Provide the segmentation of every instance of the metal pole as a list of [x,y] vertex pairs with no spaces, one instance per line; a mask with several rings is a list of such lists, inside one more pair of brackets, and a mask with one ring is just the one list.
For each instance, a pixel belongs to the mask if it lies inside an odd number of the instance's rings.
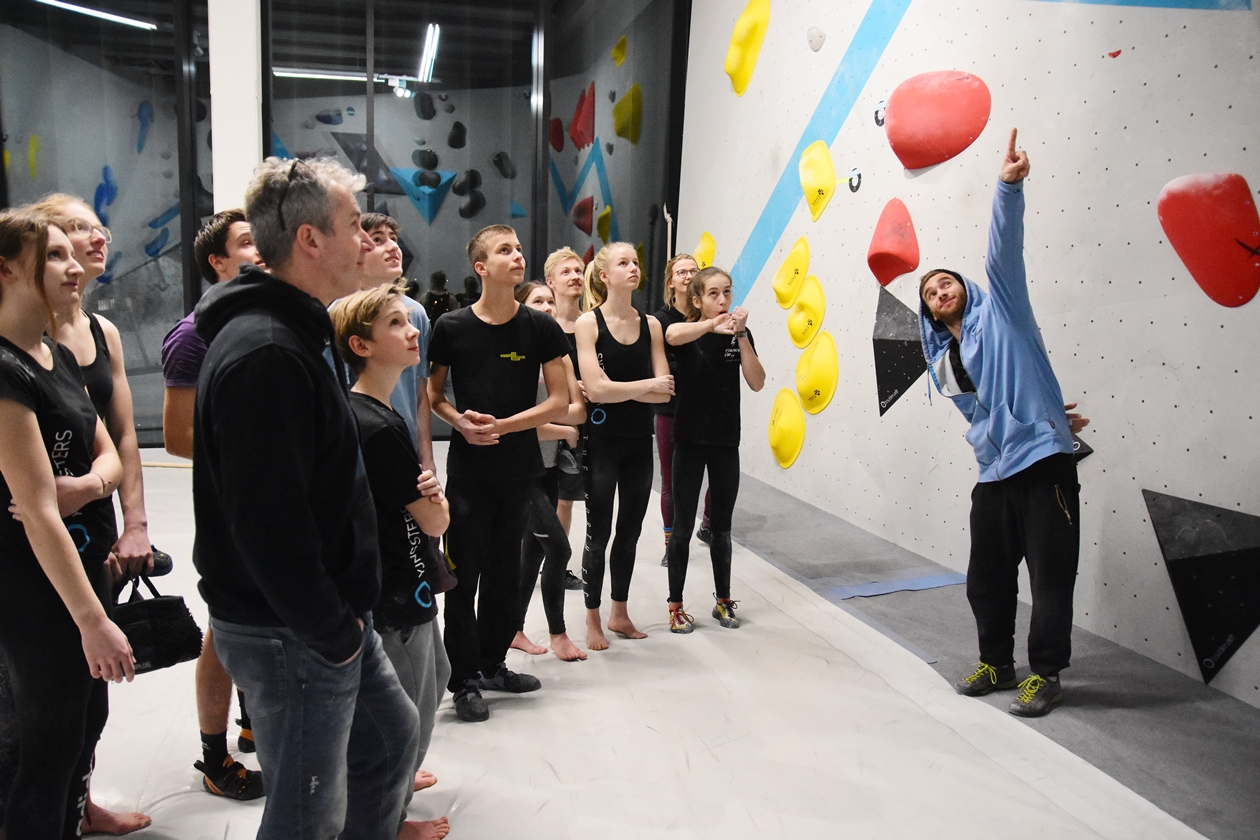
[[196,206],[197,182],[195,116],[196,98],[195,63],[191,7],[192,0],[175,0],[173,7],[173,30],[177,63],[175,82],[179,173],[181,256],[183,283],[183,299],[185,312],[191,311],[201,295],[201,278],[195,262],[194,244],[200,225]]

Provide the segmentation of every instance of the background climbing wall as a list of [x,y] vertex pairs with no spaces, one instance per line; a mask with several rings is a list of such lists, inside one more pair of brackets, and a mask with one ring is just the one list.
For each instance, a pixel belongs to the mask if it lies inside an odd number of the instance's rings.
[[[1083,539],[1075,618],[1080,625],[1190,675],[1210,677],[1190,638],[1142,490],[1260,517],[1260,301],[1229,308],[1208,297],[1174,250],[1156,212],[1162,188],[1176,177],[1199,173],[1237,173],[1247,180],[1253,209],[1260,183],[1260,12],[1247,0],[1225,0],[1205,9],[1004,0],[880,0],[848,4],[771,0],[768,27],[746,93],[737,97],[722,65],[744,1],[695,0],[689,58],[679,248],[690,249],[707,230],[716,242],[715,264],[732,268],[769,376],[766,389],[744,400],[744,471],[957,571],[965,569],[968,547],[967,510],[976,467],[961,415],[920,376],[880,412],[872,339],[881,290],[865,259],[877,221],[891,198],[905,203],[923,255],[917,271],[890,282],[887,292],[914,308],[919,273],[935,266],[953,267],[982,283],[990,204],[1001,152],[1014,125],[1030,156],[1025,245],[1032,302],[1066,399],[1077,400],[1094,423],[1081,436],[1096,452],[1081,462]],[[804,449],[792,467],[780,468],[766,443],[772,402],[781,388],[794,389],[798,350],[770,285],[773,275],[802,235],[827,299],[823,327],[835,337],[840,369],[836,395],[824,412],[806,418]],[[957,69],[981,77],[993,97],[987,127],[960,155],[926,170],[905,171],[875,117],[896,87],[918,73]],[[817,139],[828,145],[839,183],[820,219],[812,220],[796,175],[800,150]],[[1260,706],[1259,633],[1231,649],[1210,685]],[[1246,266],[1260,233],[1241,230],[1236,259]],[[1216,594],[1244,600],[1248,592],[1231,592],[1228,574]],[[816,52],[808,43],[811,26],[826,38]],[[1160,0],[1160,6],[1205,6],[1196,0]],[[1254,547],[1245,547],[1237,562],[1260,562]],[[855,167],[862,175],[856,193],[844,182]],[[795,197],[783,210],[783,173]]]

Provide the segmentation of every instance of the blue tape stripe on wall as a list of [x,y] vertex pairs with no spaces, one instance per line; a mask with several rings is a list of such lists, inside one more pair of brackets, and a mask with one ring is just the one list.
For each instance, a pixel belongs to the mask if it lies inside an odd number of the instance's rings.
[[817,140],[823,140],[829,145],[834,141],[910,4],[910,0],[874,0],[868,9],[770,197],[731,271],[735,305],[742,302],[761,272],[803,198],[799,181],[799,160],[804,149]]
[[1251,0],[1040,0],[1044,2],[1074,3],[1088,5],[1104,5],[1133,7],[1166,8],[1194,10],[1245,11],[1251,9]]

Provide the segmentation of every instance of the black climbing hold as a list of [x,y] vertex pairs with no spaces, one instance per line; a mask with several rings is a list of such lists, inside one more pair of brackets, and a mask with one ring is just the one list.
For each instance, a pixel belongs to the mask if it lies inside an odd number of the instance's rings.
[[857,168],[853,168],[848,181],[850,191],[856,193],[861,186],[862,176],[860,170]]
[[615,90],[610,90],[608,93],[608,97],[610,101],[615,103],[616,99],[616,94]]
[[458,212],[461,217],[467,219],[471,219],[485,207],[486,201],[482,193],[476,190],[472,190]]
[[449,96],[447,93],[440,93],[436,95],[440,101],[445,102],[448,100]]
[[447,103],[444,108],[446,113],[454,113],[455,109],[454,103]]
[[416,173],[414,177],[414,182],[419,186],[434,188],[438,187],[441,182],[441,176],[435,171],[424,170]]
[[493,166],[496,168],[500,175],[506,179],[514,179],[517,173],[516,168],[506,152],[500,151],[493,156],[491,160]]
[[413,150],[412,159],[414,164],[427,170],[436,169],[439,163],[438,156],[429,148]]
[[464,196],[477,189],[482,183],[482,179],[479,171],[470,169],[458,177],[457,177],[452,186],[452,192],[457,195]]
[[466,128],[463,123],[459,121],[455,121],[448,136],[448,144],[450,148],[456,149],[463,148],[466,143]]
[[200,100],[195,100],[195,121],[200,122],[204,121],[208,115],[208,109],[204,102]]
[[414,99],[414,104],[416,115],[423,120],[432,120],[436,115],[436,108],[431,95],[425,92],[418,92]]
[[886,104],[885,101],[880,101],[874,113],[874,118],[876,125],[882,127],[884,124],[885,108]]
[[605,142],[605,149],[607,154],[610,155],[614,152],[614,147],[612,142]]

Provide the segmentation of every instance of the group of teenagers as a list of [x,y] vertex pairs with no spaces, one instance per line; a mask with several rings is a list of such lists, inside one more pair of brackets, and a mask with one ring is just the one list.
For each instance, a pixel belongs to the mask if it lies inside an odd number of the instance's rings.
[[[666,265],[664,308],[649,317],[631,303],[643,276],[630,244],[606,244],[588,265],[568,247],[549,255],[540,281],[528,281],[522,248],[512,228],[493,224],[470,239],[467,256],[483,287],[479,301],[430,323],[422,307],[404,294],[397,222],[358,208],[364,177],[330,160],[267,160],[255,170],[243,208],[214,215],[194,247],[203,277],[214,284],[163,342],[165,446],[194,462],[195,565],[211,621],[195,674],[204,788],[235,800],[267,797],[258,837],[442,838],[449,820],[407,820],[410,798],[438,780],[422,767],[445,690],[461,721],[489,719],[482,691],[531,692],[540,680],[507,669],[506,650],[546,653],[523,633],[525,613],[539,578],[552,651],[564,661],[587,658],[567,634],[563,613],[572,501],[585,499],[587,528],[582,560],[587,649],[608,649],[605,632],[644,639],[627,610],[632,570],[654,476],[653,436],[661,463],[670,631],[689,634],[696,625],[682,602],[691,540],[706,471],[710,487],[701,535],[709,544],[715,583],[712,617],[724,628],[741,626],[731,594],[731,519],[739,483],[740,390],[764,386],[765,375],[727,273],[679,254]],[[62,838],[88,831],[124,833],[149,824],[144,814],[115,814],[92,804],[88,789],[95,747],[108,713],[107,684],[135,676],[131,646],[109,616],[119,581],[154,570],[118,330],[81,307],[85,285],[103,272],[110,233],[82,200],[57,194],[36,205],[0,212],[0,471],[11,516],[0,518],[0,644],[10,697],[0,696],[0,722],[13,724],[16,753],[0,753],[1,838]],[[1070,434],[1088,422],[1065,407],[1028,302],[1022,255],[1023,182],[1029,163],[1012,135],[994,201],[987,293],[952,270],[931,270],[919,281],[924,350],[934,382],[966,415],[982,473],[972,500],[973,547],[967,589],[979,630],[981,663],[954,687],[968,696],[1014,687],[1015,570],[1026,557],[1034,586],[1029,675],[1010,711],[1043,715],[1062,697],[1057,677],[1070,655],[1071,599],[1079,547],[1079,502]],[[227,725],[234,684],[242,716],[238,748],[257,752],[261,771],[247,770],[227,749]],[[452,426],[445,485],[435,476],[430,415]],[[606,567],[612,604],[606,624],[600,611]],[[118,489],[125,527],[118,534],[111,499]]]

